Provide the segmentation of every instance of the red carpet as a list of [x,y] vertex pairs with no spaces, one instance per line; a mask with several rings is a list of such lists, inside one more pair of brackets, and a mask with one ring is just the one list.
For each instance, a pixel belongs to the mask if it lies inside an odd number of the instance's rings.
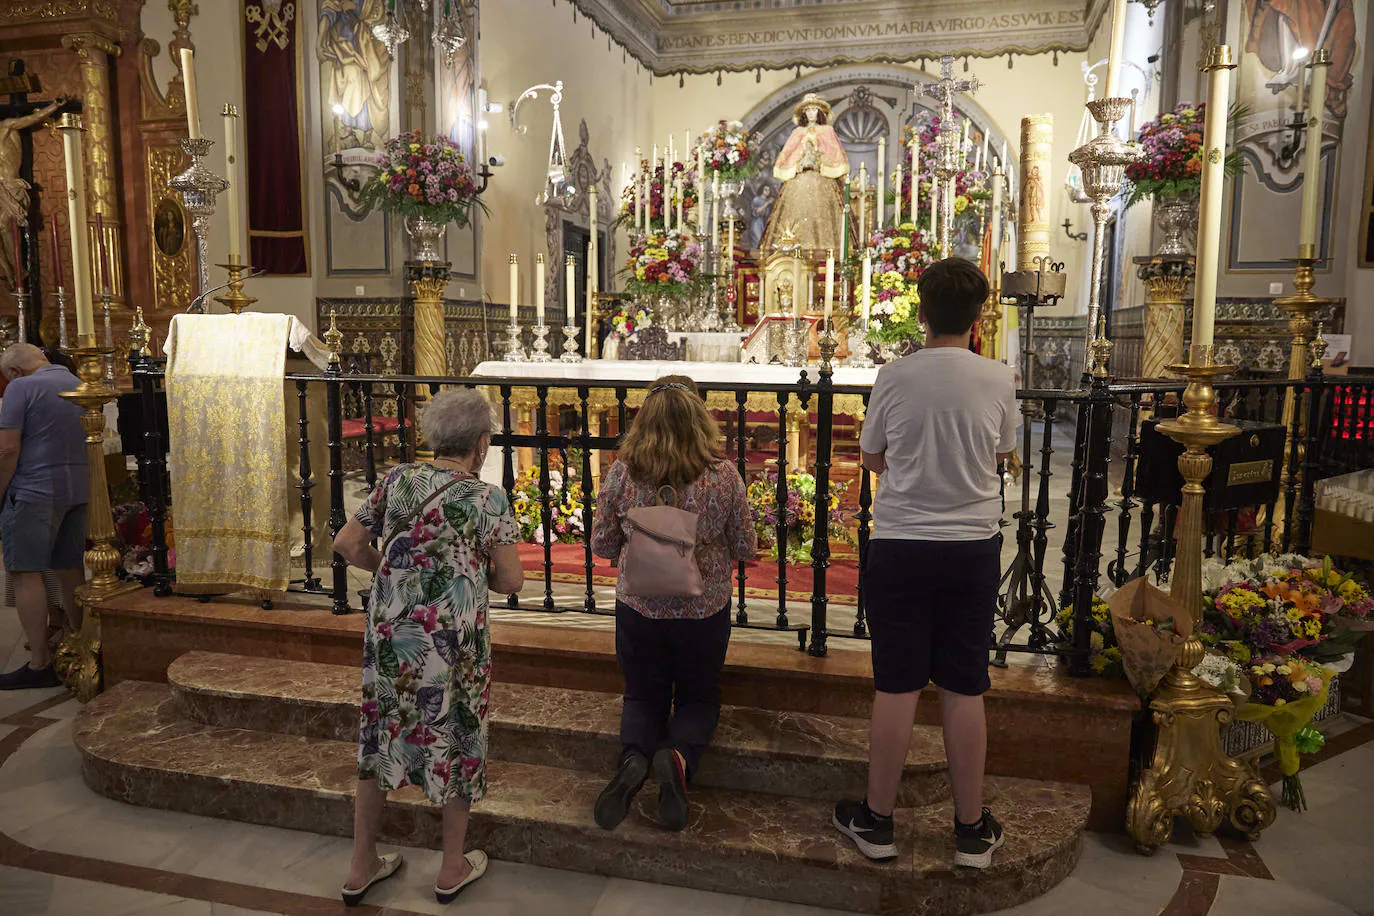
[[[857,603],[856,594],[858,578],[857,560],[851,559],[832,559],[827,572],[827,593],[831,603],[852,606]],[[552,580],[559,582],[585,582],[585,549],[583,545],[558,543],[551,548]],[[751,598],[776,598],[778,571],[777,562],[765,560],[746,564],[746,595]],[[788,564],[788,600],[805,601],[810,599],[814,573],[809,565]],[[523,542],[518,548],[527,581],[543,582],[544,554],[541,545]],[[594,556],[593,581],[600,585],[614,585],[617,572],[610,561]],[[738,581],[732,575],[733,591],[737,593]]]

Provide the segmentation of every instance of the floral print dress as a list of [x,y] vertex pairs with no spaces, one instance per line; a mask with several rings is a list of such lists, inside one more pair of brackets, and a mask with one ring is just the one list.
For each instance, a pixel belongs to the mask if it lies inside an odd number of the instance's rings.
[[365,634],[358,768],[360,778],[376,778],[384,791],[415,784],[437,805],[457,799],[480,800],[486,792],[487,714],[490,696],[490,647],[488,629],[488,562],[493,546],[516,543],[517,530],[506,493],[474,478],[461,479],[428,506],[422,518],[414,512],[436,491],[458,476],[425,463],[398,466],[377,486],[355,517],[378,538],[384,557],[374,577]]

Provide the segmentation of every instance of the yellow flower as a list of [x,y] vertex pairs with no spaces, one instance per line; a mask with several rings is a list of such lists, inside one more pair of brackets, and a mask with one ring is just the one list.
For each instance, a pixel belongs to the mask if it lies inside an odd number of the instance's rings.
[[956,213],[963,213],[969,205],[969,198],[964,195],[959,195],[955,197],[954,209]]
[[1287,701],[1284,699],[1280,698],[1276,699],[1274,704],[1276,707],[1285,705]]

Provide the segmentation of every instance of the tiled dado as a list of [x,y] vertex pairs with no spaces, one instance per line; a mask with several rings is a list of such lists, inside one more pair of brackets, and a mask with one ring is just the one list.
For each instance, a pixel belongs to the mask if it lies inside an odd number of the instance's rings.
[[[691,825],[680,834],[653,827],[646,809],[657,795],[650,787],[640,794],[636,812],[614,832],[601,831],[592,823],[591,808],[604,777],[580,771],[496,760],[489,763],[489,796],[472,811],[471,842],[499,859],[892,916],[952,915],[1004,909],[1040,895],[1070,874],[1079,856],[1090,800],[1084,787],[1002,778],[989,779],[986,794],[1006,826],[1008,839],[991,869],[977,874],[956,873],[952,867],[951,806],[947,803],[899,810],[901,859],[884,865],[868,862],[829,827],[829,802],[706,787],[692,792]],[[79,714],[74,731],[87,783],[98,792],[135,804],[343,836],[350,834],[354,743],[206,725],[183,718],[167,685],[124,682],[91,702]],[[401,790],[387,804],[383,833],[389,841],[433,847],[440,843],[438,811],[412,790]]]
[[[1091,787],[1093,800],[1090,830],[1120,831],[1127,802],[1131,722],[1140,704],[1124,682],[1070,678],[1060,670],[1013,665],[1005,669],[991,668],[992,688],[987,694],[988,772],[999,775],[1083,783]],[[155,597],[146,590],[119,597],[102,607],[106,679],[112,685],[126,679],[165,681],[167,669],[178,657],[194,649],[258,657],[358,666],[361,658],[362,615],[335,616],[324,608],[284,606],[268,611],[250,603]],[[829,655],[821,659],[787,648],[736,641],[731,645],[722,679],[723,702],[736,706],[859,718],[868,717],[872,699],[871,665],[867,651],[839,648],[835,639]],[[624,686],[615,660],[614,633],[499,622],[492,624],[493,674],[496,681],[618,694]],[[921,724],[939,724],[938,706],[932,691],[919,710]]]
[[[358,740],[360,675],[357,668],[193,651],[180,658],[168,669],[167,679],[182,715],[203,724],[349,742]],[[826,800],[863,791],[867,770],[868,722],[852,718],[726,706],[695,781],[698,785]],[[618,695],[498,682],[494,687],[489,717],[491,753],[504,761],[533,764],[556,762],[560,767],[608,775],[620,754],[619,729],[621,702]],[[950,793],[940,730],[925,726],[916,730],[903,783],[901,804],[922,806],[946,799]]]

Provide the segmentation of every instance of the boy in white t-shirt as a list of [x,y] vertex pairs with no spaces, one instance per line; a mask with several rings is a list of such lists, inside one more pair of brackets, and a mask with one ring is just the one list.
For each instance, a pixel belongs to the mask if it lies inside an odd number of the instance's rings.
[[867,857],[882,860],[896,857],[892,819],[921,689],[933,680],[938,690],[955,807],[956,864],[985,869],[1003,838],[1002,828],[983,804],[986,727],[982,695],[990,686],[986,665],[1000,578],[1000,487],[998,463],[1014,451],[1018,412],[1013,370],[968,350],[970,332],[988,296],[987,278],[971,261],[950,257],[927,267],[918,282],[920,317],[928,332],[925,348],[883,367],[876,378],[861,438],[864,466],[881,477],[875,501],[874,535],[868,545],[863,570],[876,694],[870,733],[870,767],[866,799],[837,803],[833,822]]

